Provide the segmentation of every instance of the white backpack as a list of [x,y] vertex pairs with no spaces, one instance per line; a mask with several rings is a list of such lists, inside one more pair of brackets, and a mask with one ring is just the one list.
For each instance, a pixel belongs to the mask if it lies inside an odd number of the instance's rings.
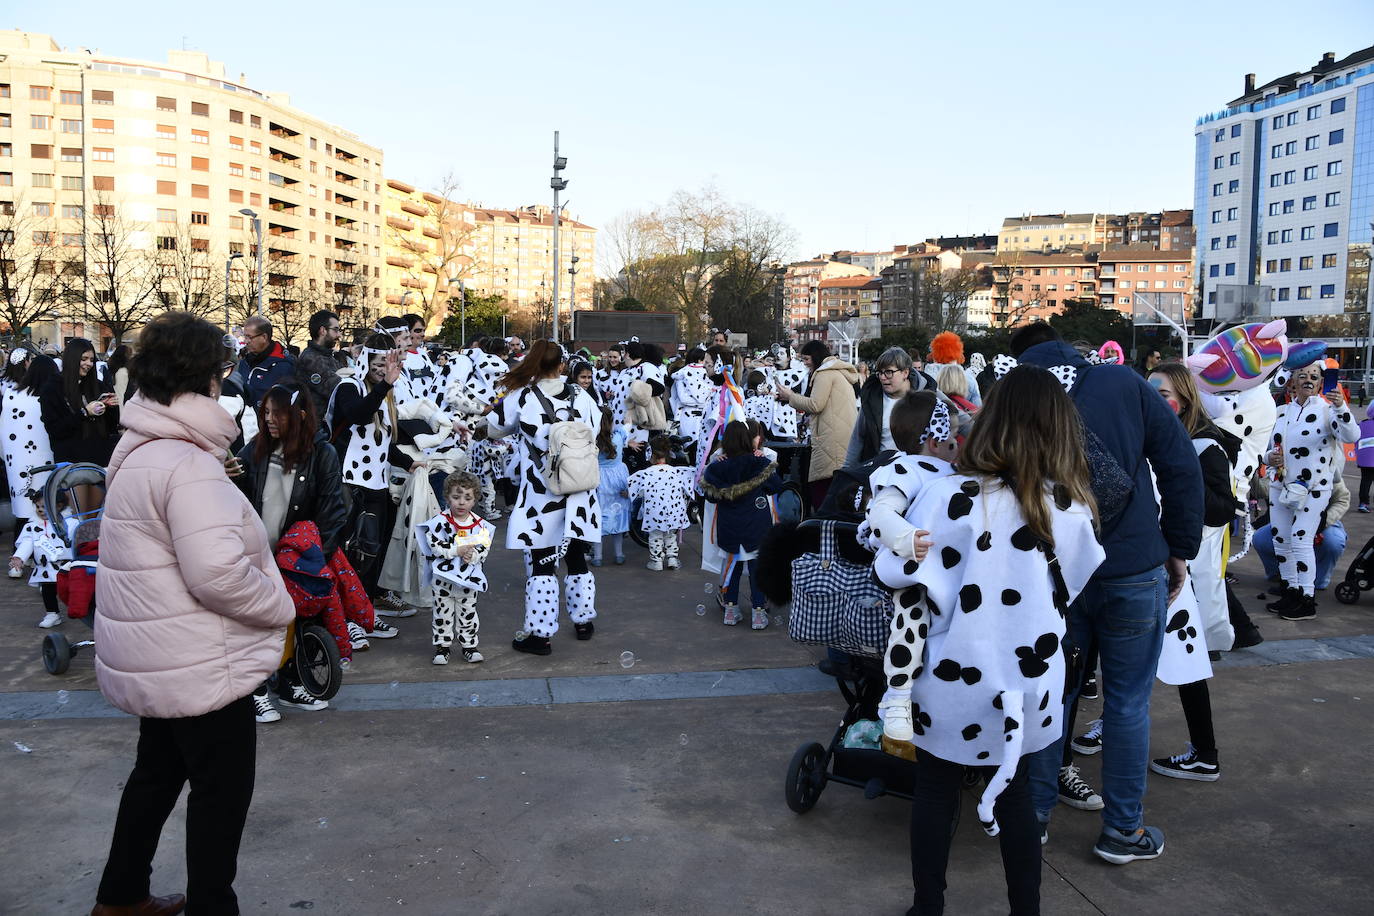
[[[548,449],[543,454],[540,464],[541,474],[552,494],[562,496],[594,490],[599,486],[600,473],[594,432],[588,424],[576,419],[558,421],[554,406],[536,385],[532,389],[546,412],[550,427],[548,438]],[[575,393],[564,389],[569,402],[568,414],[573,417],[571,406]]]

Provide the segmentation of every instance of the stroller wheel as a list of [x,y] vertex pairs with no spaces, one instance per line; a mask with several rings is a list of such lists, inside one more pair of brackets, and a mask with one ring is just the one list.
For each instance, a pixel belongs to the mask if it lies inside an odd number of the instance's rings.
[[826,770],[825,749],[819,742],[800,746],[789,763],[785,785],[785,795],[788,808],[799,814],[807,812],[814,806],[825,786],[828,778]]
[[329,632],[323,627],[316,624],[298,624],[294,660],[301,685],[315,699],[328,700],[336,695],[342,684],[342,668],[337,644]]
[[1353,604],[1357,603],[1360,593],[1360,589],[1355,583],[1343,580],[1334,586],[1334,595],[1337,600],[1344,604]]
[[44,638],[42,648],[42,655],[45,669],[52,675],[60,675],[67,671],[73,654],[71,647],[65,636],[59,633],[49,633]]

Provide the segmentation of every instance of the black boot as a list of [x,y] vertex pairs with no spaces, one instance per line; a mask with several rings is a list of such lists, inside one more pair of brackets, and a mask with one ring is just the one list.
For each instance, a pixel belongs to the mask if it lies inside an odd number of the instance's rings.
[[512,645],[515,650],[541,656],[546,656],[552,653],[550,638],[529,634],[521,638],[513,640]]
[[1298,603],[1294,608],[1280,611],[1279,615],[1282,620],[1302,620],[1315,618],[1316,614],[1315,599],[1314,595],[1304,595],[1300,593]]
[[1267,604],[1266,608],[1271,612],[1281,614],[1295,610],[1301,604],[1302,594],[1300,590],[1286,585],[1283,595],[1278,601]]
[[1235,629],[1235,637],[1232,648],[1233,650],[1251,647],[1262,643],[1264,638],[1255,624],[1251,623],[1247,626]]

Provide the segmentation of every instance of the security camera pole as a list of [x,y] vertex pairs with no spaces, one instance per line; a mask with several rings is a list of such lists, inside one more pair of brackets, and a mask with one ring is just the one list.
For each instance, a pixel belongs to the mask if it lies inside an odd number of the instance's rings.
[[553,174],[550,185],[553,190],[553,268],[552,291],[552,329],[551,338],[556,342],[560,342],[559,311],[559,279],[560,269],[559,224],[560,216],[559,195],[566,187],[569,182],[561,177],[561,171],[566,168],[567,158],[559,156],[559,131],[554,131],[554,147]]

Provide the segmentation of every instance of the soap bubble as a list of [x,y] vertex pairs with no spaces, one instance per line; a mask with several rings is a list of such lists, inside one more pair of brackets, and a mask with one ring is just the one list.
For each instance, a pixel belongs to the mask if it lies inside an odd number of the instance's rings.
[[477,706],[479,703],[479,694],[474,693],[470,695],[468,702],[470,706]]
[[704,604],[698,604],[696,607],[695,612],[697,616],[704,616],[706,612],[706,608]]
[[389,689],[396,690],[399,686],[399,681],[392,681],[389,685]]
[[627,669],[632,668],[635,663],[636,659],[632,651],[626,650],[620,654],[620,663],[623,668]]
[[328,829],[328,819],[323,817],[318,819],[317,825],[319,829]]
[[64,705],[68,703],[70,695],[67,690],[64,689],[57,692],[57,701],[58,705]]
[[704,594],[711,595],[715,591],[715,587],[712,583],[708,582],[704,584]]
[[689,739],[687,734],[683,733],[679,737],[679,744],[685,748],[689,743]]
[[775,626],[781,627],[784,623],[782,615],[774,615],[772,621]]
[[16,749],[21,753],[32,753],[32,748],[20,742],[16,741],[12,743]]

